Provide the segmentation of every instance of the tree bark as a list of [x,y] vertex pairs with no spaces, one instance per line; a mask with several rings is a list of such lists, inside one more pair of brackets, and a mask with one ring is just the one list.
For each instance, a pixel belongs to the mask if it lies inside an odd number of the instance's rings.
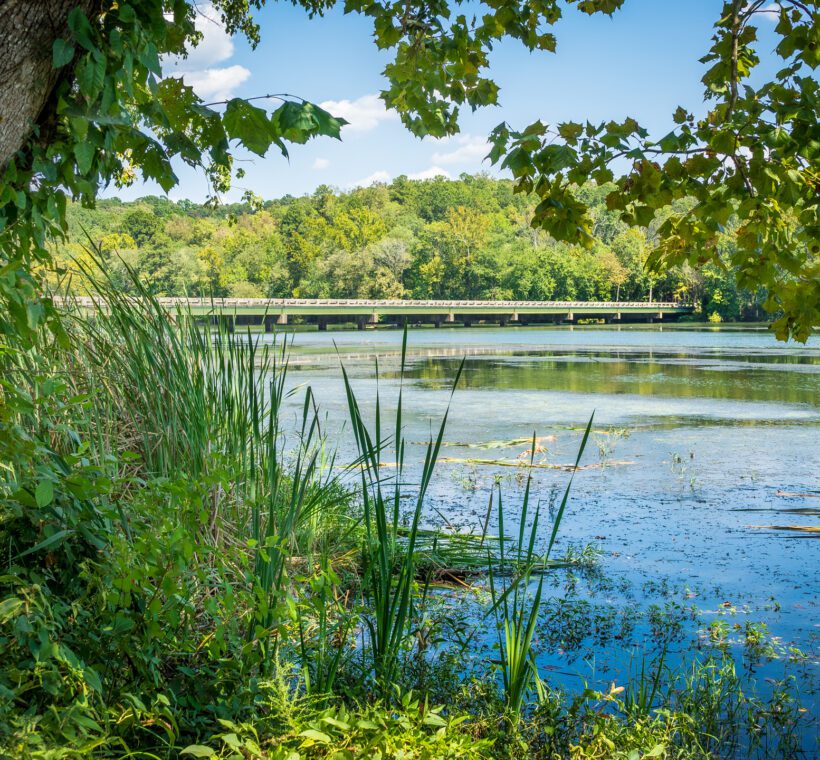
[[69,39],[67,19],[73,9],[78,6],[88,15],[98,3],[93,0],[0,0],[0,170],[4,167],[15,153],[25,146],[35,126],[54,122],[52,110],[56,105],[50,97],[61,76],[61,71],[52,68],[52,51],[54,41],[59,38]]

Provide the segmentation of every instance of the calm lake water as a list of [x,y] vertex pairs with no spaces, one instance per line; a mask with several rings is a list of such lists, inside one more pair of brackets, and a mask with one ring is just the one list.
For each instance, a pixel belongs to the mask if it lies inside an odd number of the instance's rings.
[[[453,401],[443,452],[425,515],[428,525],[481,531],[493,482],[500,478],[510,514],[520,508],[523,480],[521,467],[504,466],[523,459],[533,433],[540,438],[536,462],[565,465],[574,461],[584,426],[594,411],[593,434],[581,463],[594,466],[577,474],[555,553],[591,545],[601,553],[593,570],[554,573],[538,631],[539,662],[546,678],[566,689],[621,683],[663,651],[670,666],[723,650],[731,653],[750,684],[764,694],[792,675],[808,710],[815,711],[818,668],[818,534],[782,528],[818,526],[820,497],[820,347],[778,343],[766,330],[549,328],[411,330],[405,384],[405,436],[417,445],[427,440],[447,407],[451,382],[464,355],[464,374]],[[379,359],[379,387],[383,403],[392,410],[397,392],[400,331],[295,333],[291,382],[311,385],[334,433],[340,430],[347,413],[338,356],[344,361],[366,413],[372,414],[377,384],[373,358]],[[534,492],[546,510],[567,484],[567,472],[543,468],[534,470]],[[457,619],[481,593],[444,592]],[[352,441],[341,431],[339,460],[353,459]],[[424,449],[420,444],[408,451],[407,460],[421,462]],[[490,631],[475,647],[491,646]]]

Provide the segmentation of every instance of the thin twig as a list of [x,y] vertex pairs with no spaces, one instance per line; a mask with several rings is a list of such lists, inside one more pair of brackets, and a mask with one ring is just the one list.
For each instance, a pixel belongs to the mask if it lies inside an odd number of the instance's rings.
[[[304,103],[308,102],[302,97],[287,93],[279,93],[277,94],[270,94],[251,97],[242,99],[248,102],[252,101],[268,99],[275,99],[284,101],[290,99],[298,100]],[[223,100],[206,103],[202,106],[209,107],[219,105],[227,105],[231,100]]]

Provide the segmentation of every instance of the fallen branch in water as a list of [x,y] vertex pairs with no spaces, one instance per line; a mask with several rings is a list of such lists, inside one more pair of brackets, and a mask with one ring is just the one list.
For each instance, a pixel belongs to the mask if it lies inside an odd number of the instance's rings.
[[501,460],[470,458],[440,457],[439,461],[445,463],[459,463],[475,465],[513,467],[525,469],[547,469],[567,471],[584,470],[623,465],[634,465],[634,461],[621,460],[593,463],[576,467],[572,464],[532,463],[516,460]]
[[820,527],[814,526],[779,525],[750,525],[746,528],[756,529],[777,530],[794,531],[810,533],[820,533]]
[[820,516],[820,509],[816,508],[804,507],[802,508],[734,508],[728,511],[749,512],[775,512],[781,514],[797,514],[809,516]]

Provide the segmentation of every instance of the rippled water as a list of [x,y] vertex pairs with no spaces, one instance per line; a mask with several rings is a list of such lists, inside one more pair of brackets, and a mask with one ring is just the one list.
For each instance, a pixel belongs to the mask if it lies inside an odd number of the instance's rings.
[[[555,574],[538,635],[539,665],[567,688],[625,680],[637,663],[667,649],[667,662],[675,663],[713,650],[722,636],[741,668],[763,692],[772,681],[794,675],[810,709],[814,709],[818,660],[818,534],[786,527],[817,527],[820,503],[820,349],[815,345],[780,344],[765,330],[521,328],[504,329],[411,330],[405,385],[405,435],[410,442],[424,442],[445,410],[451,384],[462,356],[466,356],[464,375],[455,396],[444,448],[426,517],[430,526],[450,525],[480,531],[494,479],[502,479],[507,505],[521,504],[521,468],[503,466],[520,458],[529,445],[510,442],[540,436],[539,462],[562,465],[573,461],[585,423],[594,411],[594,432],[582,463],[595,466],[578,473],[556,551],[592,543],[602,552],[597,572]],[[338,361],[344,360],[366,412],[372,413],[376,387],[374,357],[379,357],[381,395],[389,407],[397,393],[400,331],[303,333],[294,335],[292,381],[311,384],[334,432],[347,415]],[[546,506],[568,479],[565,471],[535,470],[535,492]],[[748,630],[767,626],[765,653],[749,645]],[[352,459],[351,441],[341,432],[340,459]],[[406,458],[420,460],[424,450],[418,445]]]

